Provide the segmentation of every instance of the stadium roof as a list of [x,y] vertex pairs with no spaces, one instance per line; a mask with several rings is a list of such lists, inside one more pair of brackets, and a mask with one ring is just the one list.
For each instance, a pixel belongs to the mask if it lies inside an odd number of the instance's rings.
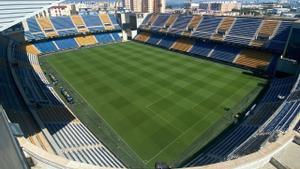
[[35,15],[36,14],[54,5],[56,5],[65,0],[0,0],[0,32],[20,22],[25,19]]

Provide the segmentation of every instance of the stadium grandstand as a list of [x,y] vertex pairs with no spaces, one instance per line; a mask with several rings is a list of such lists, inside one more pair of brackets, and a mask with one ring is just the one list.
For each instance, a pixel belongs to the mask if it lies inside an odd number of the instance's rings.
[[300,97],[299,54],[300,22],[295,19],[221,16],[159,13],[148,14],[138,28],[136,36],[128,40],[128,30],[121,20],[127,17],[109,13],[47,17],[42,17],[36,14],[62,1],[0,1],[0,34],[0,149],[6,151],[0,155],[1,168],[66,168],[99,169],[138,168],[199,168],[203,169],[224,168],[295,168],[300,167],[298,160],[300,150]]

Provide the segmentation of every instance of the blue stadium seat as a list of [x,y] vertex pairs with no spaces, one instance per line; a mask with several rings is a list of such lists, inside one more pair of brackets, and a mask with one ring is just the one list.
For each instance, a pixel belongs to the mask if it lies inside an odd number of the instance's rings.
[[102,31],[104,30],[104,27],[98,15],[83,15],[82,17],[86,25],[91,32]]
[[189,23],[193,17],[192,15],[180,15],[172,26],[169,31],[169,32],[173,33],[180,34],[184,31],[185,31]]
[[270,41],[269,46],[268,44],[267,48],[277,52],[282,52],[284,50],[285,46],[285,44],[289,35],[289,34],[292,24],[293,23],[289,22],[282,21],[277,31],[274,36]]
[[166,36],[164,36],[160,42],[157,44],[162,47],[167,48],[169,49],[175,42],[177,39],[176,37]]
[[292,22],[288,22],[282,21],[276,33],[275,32],[275,36],[271,39],[273,40],[282,41],[286,41],[288,37],[290,30],[292,26]]
[[157,31],[164,27],[164,26],[170,15],[168,14],[160,14],[152,25],[151,28],[151,30]]
[[94,35],[99,43],[107,44],[108,43],[112,43],[113,41],[113,40],[110,34],[108,33],[104,33],[106,34],[98,34]]
[[291,102],[285,103],[283,107],[276,115],[269,124],[265,127],[263,132],[268,133],[276,131],[274,130],[282,131],[286,131],[288,128],[293,119],[299,114],[300,110],[300,102],[298,101],[294,102]]
[[229,62],[233,62],[236,56],[240,53],[241,49],[239,48],[229,46],[221,45],[217,45],[214,49],[214,50],[211,55],[210,57],[213,58],[224,61]]
[[122,41],[121,36],[120,38],[119,33],[115,32],[111,33],[111,34],[116,42],[118,42]]
[[114,26],[116,30],[120,30],[121,29],[119,23],[118,25],[117,19],[115,15],[109,15],[110,19],[111,19],[112,23]]
[[33,44],[43,53],[46,53],[58,51],[57,47],[54,45],[52,41],[47,41],[43,42],[38,42]]
[[223,17],[205,16],[204,16],[201,22],[194,33],[193,32],[192,36],[204,38],[210,38],[212,34],[214,34],[215,33],[218,26],[221,21],[222,21]]
[[156,45],[162,38],[163,37],[157,34],[152,34],[148,40],[147,43],[149,43],[153,45]]
[[66,16],[60,16],[56,17],[52,17],[50,18],[52,23],[54,26],[56,30],[72,29],[75,29],[75,26],[72,21],[70,17]]
[[190,53],[202,56],[208,57],[212,50],[216,45],[212,43],[206,42],[196,42],[193,46],[193,47],[190,51]]
[[235,36],[239,36],[244,37],[253,38],[256,32],[260,25],[262,20],[261,19],[243,18],[237,18],[236,21],[233,26],[229,33],[229,35]]
[[54,41],[60,50],[61,49],[67,49],[78,48],[78,44],[76,42],[73,38],[69,38],[67,39],[62,39],[54,40]]
[[27,22],[29,29],[29,31],[32,33],[38,32],[42,32],[41,28],[39,26],[35,18],[36,17],[32,17],[28,19],[27,18]]
[[254,38],[255,34],[257,31],[262,21],[261,19],[245,18],[237,18],[236,21],[231,29],[229,33],[225,38],[225,41],[233,43],[236,43],[245,45],[249,45],[250,41]]

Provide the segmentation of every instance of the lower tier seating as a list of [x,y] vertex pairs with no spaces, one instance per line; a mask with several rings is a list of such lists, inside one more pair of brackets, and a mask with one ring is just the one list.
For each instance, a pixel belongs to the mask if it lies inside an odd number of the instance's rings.
[[31,44],[26,46],[26,50],[29,54],[30,53],[34,55],[38,55],[40,53],[36,47],[33,45]]
[[160,42],[157,44],[162,47],[167,48],[169,49],[175,42],[177,38],[176,37],[164,36]]
[[[255,108],[250,110],[244,120],[227,131],[227,133],[220,136],[215,140],[206,148],[191,161],[185,166],[189,167],[203,165],[205,165],[225,161],[239,155],[237,152],[250,153],[255,149],[260,148],[261,144],[269,137],[254,137],[253,141],[248,139],[267,121],[278,108],[284,100],[277,100],[275,103],[269,100],[276,100],[277,96],[270,93],[279,93],[283,89],[276,86],[279,84],[290,91],[295,81],[295,78],[286,78],[282,79],[274,79],[271,84],[262,100],[261,99]],[[264,99],[270,96],[274,99]],[[244,144],[248,142],[248,140],[250,144]]]
[[57,47],[55,45],[52,41],[46,41],[42,42],[38,42],[33,44],[38,48],[38,50],[43,53],[48,53],[58,51]]
[[95,37],[99,43],[107,44],[108,43],[112,43],[113,41],[112,36],[109,34],[96,34]]
[[211,53],[215,46],[215,44],[207,42],[203,42],[199,41],[200,42],[196,42],[193,46],[193,47],[190,51],[190,53],[202,56],[208,57]]
[[136,36],[135,40],[147,43],[169,49],[174,49],[180,51],[186,52],[194,55],[195,56],[197,55],[205,57],[209,57],[218,60],[230,63],[235,63],[235,64],[244,66],[248,68],[251,68],[263,70],[267,72],[271,72],[270,68],[274,65],[269,63],[276,63],[276,57],[273,57],[273,54],[269,52],[258,51],[253,49],[244,49],[241,47],[234,46],[226,44],[222,44],[210,41],[190,38],[173,36],[156,33],[145,32],[141,32]]
[[240,52],[240,48],[226,46],[224,45],[217,45],[214,49],[211,55],[209,56],[212,58],[213,58],[227,62],[233,62],[236,57],[239,53]]
[[59,39],[54,41],[60,50],[61,49],[67,49],[78,48],[78,44],[76,42],[73,38],[70,38],[66,39]]
[[270,62],[272,58],[272,54],[267,52],[263,52],[254,50],[246,49],[247,50],[242,50],[239,56],[235,62],[235,63],[249,67],[262,69],[266,69]]
[[142,41],[140,42],[145,42],[149,40],[147,39],[149,39],[151,34],[148,32],[143,32],[139,34],[135,37],[135,40]]
[[184,38],[181,38],[177,40],[172,47],[172,49],[175,49],[181,51],[188,52],[193,46],[194,41]]
[[77,37],[75,38],[79,45],[82,46],[95,45],[97,42],[94,36],[93,35],[89,35],[87,36],[83,36]]
[[[49,130],[50,135],[46,136],[55,140],[52,143],[55,150],[68,159],[98,166],[116,168],[124,168],[124,165],[92,134],[62,102],[54,91],[52,87],[48,85],[47,79],[40,78],[45,75],[40,75],[41,69],[36,56],[28,55],[24,54],[22,49],[17,46],[13,53],[14,60],[21,64],[19,66],[13,67],[12,70],[16,75],[14,78],[15,81],[20,83],[21,87],[17,88],[24,93],[23,97],[31,101],[30,103],[26,102],[26,106],[31,107],[31,112],[37,114],[34,118],[38,119],[45,126],[44,130]],[[51,93],[51,97],[50,95],[46,93]]]

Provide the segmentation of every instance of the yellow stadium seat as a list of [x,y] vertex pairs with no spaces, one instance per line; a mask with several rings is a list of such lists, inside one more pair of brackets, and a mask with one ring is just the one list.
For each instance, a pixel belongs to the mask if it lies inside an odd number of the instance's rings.
[[142,32],[136,36],[135,40],[141,41],[144,42],[148,41],[148,39],[149,39],[151,34],[148,32]]
[[76,26],[79,32],[87,32],[88,30],[85,25],[84,21],[82,20],[81,16],[77,15],[73,15],[72,17],[71,15],[71,18],[73,22]]
[[37,20],[39,23],[41,27],[47,36],[48,37],[58,36],[58,34],[56,33],[54,28],[49,18],[40,17],[42,18],[37,18]]
[[40,54],[40,52],[34,45],[30,44],[31,45],[26,45],[26,52],[31,54],[36,55]]
[[194,41],[186,38],[181,38],[177,40],[171,48],[174,49],[182,51],[187,52],[193,47]]
[[79,44],[81,46],[93,45],[97,43],[97,42],[94,36],[92,35],[87,35],[89,36],[84,36],[76,37],[76,40]]
[[114,27],[108,15],[109,14],[99,14],[99,16],[102,22],[103,23],[106,30],[113,30],[114,28]]
[[244,49],[246,50],[242,50],[239,55],[235,62],[235,63],[249,67],[254,68],[262,69],[266,69],[270,62],[272,58],[272,53],[260,51],[258,51],[250,49]]

